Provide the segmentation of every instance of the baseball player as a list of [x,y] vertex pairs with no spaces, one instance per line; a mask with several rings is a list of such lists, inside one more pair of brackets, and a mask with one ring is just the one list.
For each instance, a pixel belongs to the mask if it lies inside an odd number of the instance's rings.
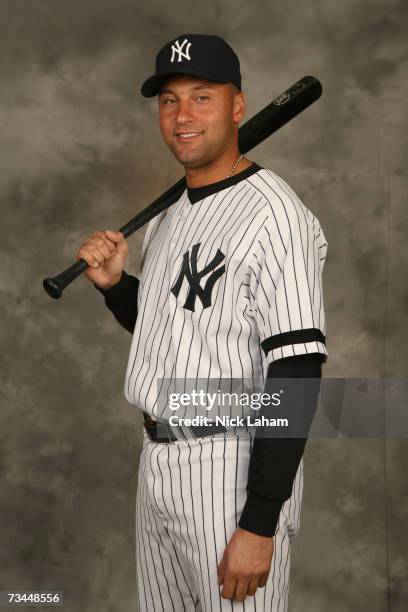
[[[218,36],[187,33],[167,43],[156,56],[156,73],[144,82],[141,91],[144,97],[157,96],[160,128],[164,142],[185,169],[186,188],[177,201],[149,222],[142,245],[141,272],[137,277],[125,272],[129,246],[120,231],[98,231],[87,238],[76,256],[90,264],[85,274],[103,295],[106,304],[121,325],[133,334],[123,392],[128,402],[144,413],[143,446],[139,464],[136,503],[136,560],[139,611],[160,612],[287,611],[291,541],[298,532],[303,485],[303,453],[307,437],[264,437],[249,429],[226,426],[213,418],[204,424],[193,421],[199,410],[192,401],[171,407],[168,392],[174,381],[260,381],[267,392],[275,378],[321,379],[321,365],[328,357],[321,277],[328,245],[318,220],[280,176],[241,155],[238,144],[238,126],[245,113],[239,59],[228,43]],[[291,407],[310,423],[316,407],[318,389],[313,396],[293,394]]]

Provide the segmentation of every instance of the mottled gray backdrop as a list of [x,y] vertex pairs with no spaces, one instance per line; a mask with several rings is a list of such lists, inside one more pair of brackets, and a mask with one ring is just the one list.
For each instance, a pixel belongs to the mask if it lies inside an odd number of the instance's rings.
[[[241,0],[218,2],[107,0],[0,0],[1,286],[2,321],[0,443],[1,495],[0,520],[0,589],[63,589],[68,612],[136,611],[134,541],[134,501],[142,419],[123,397],[122,389],[131,337],[105,308],[101,297],[83,275],[55,302],[42,290],[42,279],[70,265],[82,239],[93,230],[119,227],[184,174],[161,141],[155,101],[141,98],[140,82],[152,73],[155,53],[167,40],[187,32],[216,33],[225,37],[240,54],[249,117],[304,74],[315,74],[325,87],[322,99],[247,156],[283,176],[320,220],[329,243],[324,279],[329,359],[323,371],[326,377],[407,377],[407,233],[408,229],[407,182],[408,7],[405,0]],[[406,440],[310,440],[306,454],[306,479],[302,530],[294,547],[290,603],[292,612],[404,611],[408,596]],[[129,272],[137,273],[142,230],[130,238]]]

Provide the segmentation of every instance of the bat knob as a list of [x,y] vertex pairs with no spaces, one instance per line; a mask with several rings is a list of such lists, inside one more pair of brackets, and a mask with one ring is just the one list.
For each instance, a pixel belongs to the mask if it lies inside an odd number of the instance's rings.
[[63,292],[63,288],[59,282],[54,278],[49,277],[43,280],[43,286],[48,295],[55,299],[57,299],[61,297]]

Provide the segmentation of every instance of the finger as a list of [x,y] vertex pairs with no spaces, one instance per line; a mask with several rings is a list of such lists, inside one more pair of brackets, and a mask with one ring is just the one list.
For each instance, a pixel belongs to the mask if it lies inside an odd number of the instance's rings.
[[109,234],[109,230],[108,230],[104,233],[103,238],[107,244],[108,244],[111,249],[117,250],[118,245],[120,241],[114,242],[116,241],[113,241]]
[[116,243],[125,240],[123,233],[119,231],[107,230],[106,229],[105,233],[107,237],[111,240]]
[[222,598],[231,599],[235,596],[234,595],[236,587],[236,579],[227,573],[224,577],[223,587],[221,593]]
[[[84,244],[88,242],[95,242],[99,240],[99,239],[103,239],[105,241],[109,240],[112,241],[112,237],[107,235],[107,232],[110,232],[110,230],[101,230],[93,233],[88,236],[83,240]],[[115,232],[111,232],[114,234],[115,236]],[[118,233],[121,235],[123,234]]]
[[239,579],[236,586],[235,595],[235,599],[238,601],[243,601],[247,595],[248,588],[249,582],[247,579],[241,579],[243,578]]
[[[106,257],[99,247],[94,244],[94,243],[91,242],[86,244],[83,248],[86,248],[93,256],[99,263],[103,263]],[[109,253],[109,258],[110,256],[110,251]]]
[[250,596],[255,595],[256,592],[258,587],[259,587],[259,578],[257,578],[249,581],[247,590],[247,594]]
[[268,579],[269,573],[261,576],[258,583],[258,588],[263,588],[266,584]]
[[107,235],[105,231],[104,233],[100,235],[102,236],[96,237],[97,239],[96,243],[98,244],[99,243],[98,239],[100,239],[112,250],[117,248],[116,243],[111,240]]
[[94,267],[99,267],[99,264],[100,265],[98,260],[90,250],[85,246],[79,250],[78,254],[78,258],[83,260],[87,262],[89,266]]
[[113,242],[109,241],[105,238],[98,238],[94,240],[94,245],[98,247],[103,254],[104,254],[105,258],[109,258],[117,251],[117,247],[116,246]]

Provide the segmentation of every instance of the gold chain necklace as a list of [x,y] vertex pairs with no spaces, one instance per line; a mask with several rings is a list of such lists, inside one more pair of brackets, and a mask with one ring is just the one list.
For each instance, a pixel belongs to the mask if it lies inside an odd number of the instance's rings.
[[232,173],[236,168],[240,162],[243,157],[243,154],[241,154],[238,158],[229,172],[226,177],[227,178],[229,178]]

